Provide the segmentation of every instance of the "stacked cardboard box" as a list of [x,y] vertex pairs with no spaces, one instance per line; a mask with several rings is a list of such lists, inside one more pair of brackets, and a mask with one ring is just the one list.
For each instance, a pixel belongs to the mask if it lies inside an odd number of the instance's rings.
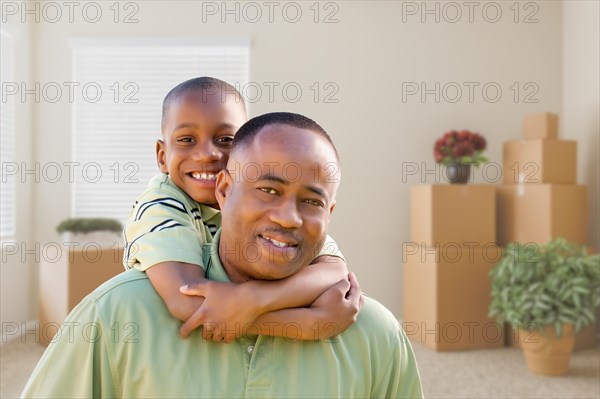
[[[503,154],[503,184],[497,188],[497,242],[502,248],[511,242],[531,242],[543,244],[554,238],[563,237],[569,241],[587,245],[588,220],[587,185],[577,185],[577,142],[558,138],[558,115],[550,113],[526,115],[523,124],[523,139],[504,143]],[[596,346],[596,327],[592,326],[578,335],[576,341],[576,349]],[[508,334],[510,345],[515,343],[514,334]]]
[[505,185],[497,187],[497,229],[498,245],[505,246],[511,242],[526,242],[545,243],[556,237],[563,237],[571,242],[587,243],[587,187],[583,185],[541,184],[518,184],[516,185]]
[[403,326],[409,338],[439,351],[491,348],[504,346],[504,331],[487,316],[490,302],[491,281],[488,274],[500,257],[499,249],[495,243],[495,188],[490,185],[422,185],[411,188],[411,242],[405,243],[402,252],[404,268],[403,283],[404,317]]

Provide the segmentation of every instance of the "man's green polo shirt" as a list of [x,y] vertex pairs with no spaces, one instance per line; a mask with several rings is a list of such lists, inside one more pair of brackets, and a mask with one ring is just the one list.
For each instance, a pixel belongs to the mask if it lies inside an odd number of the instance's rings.
[[[181,323],[172,317],[151,285],[145,273],[133,268],[108,281],[84,299],[72,312],[36,367],[23,393],[23,397],[82,398],[103,397],[176,398],[284,398],[288,397],[313,398],[422,397],[421,385],[414,355],[409,342],[392,314],[375,300],[367,298],[355,324],[334,339],[321,341],[298,341],[270,336],[244,337],[230,344],[205,342],[197,330],[187,339],[181,339],[177,333]],[[218,234],[211,249],[203,252],[210,257],[208,276],[212,280],[229,281],[215,250],[219,240]],[[288,328],[292,331],[298,327],[292,324]]]

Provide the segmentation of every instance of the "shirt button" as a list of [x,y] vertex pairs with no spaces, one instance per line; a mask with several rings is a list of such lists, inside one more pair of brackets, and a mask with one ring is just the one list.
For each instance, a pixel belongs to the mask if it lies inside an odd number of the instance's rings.
[[251,345],[247,347],[247,351],[249,354],[253,353],[254,347],[255,346]]

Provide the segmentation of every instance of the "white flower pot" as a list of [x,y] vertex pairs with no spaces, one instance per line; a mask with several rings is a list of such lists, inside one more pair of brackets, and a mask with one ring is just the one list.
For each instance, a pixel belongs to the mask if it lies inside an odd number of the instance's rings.
[[106,231],[96,231],[85,233],[63,232],[61,235],[63,245],[81,249],[82,248],[91,246],[103,248],[112,248],[123,247],[123,237],[122,233],[118,233],[104,230]]

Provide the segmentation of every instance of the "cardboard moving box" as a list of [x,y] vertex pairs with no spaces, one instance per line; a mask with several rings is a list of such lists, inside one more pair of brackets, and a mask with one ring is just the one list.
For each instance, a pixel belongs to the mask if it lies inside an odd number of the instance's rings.
[[558,138],[558,115],[553,113],[538,113],[534,114],[530,114],[525,116],[523,120],[523,137],[527,139],[554,139]]
[[403,290],[404,310],[403,327],[410,340],[420,342],[437,351],[446,351],[472,349],[495,348],[504,347],[504,333],[503,328],[487,316],[491,299],[491,282],[489,271],[495,266],[501,255],[500,249],[494,245],[473,243],[470,247],[461,247],[451,244],[435,249],[408,243],[403,249]]
[[503,151],[503,184],[534,183],[577,184],[577,142],[572,140],[535,139],[533,140],[521,140],[504,142]]
[[41,343],[48,345],[69,313],[83,298],[107,280],[124,271],[123,262],[123,249],[91,247],[85,250],[62,247],[61,256],[55,260],[43,260],[40,264],[39,287],[40,318],[40,327],[39,335]]
[[497,218],[497,244],[504,247],[511,242],[528,243],[526,242],[545,243],[554,238],[563,237],[569,241],[587,245],[588,226],[587,185],[570,185],[544,184],[536,185],[521,184],[517,185],[510,185],[496,186]]
[[430,247],[452,243],[457,243],[461,245],[469,245],[469,243],[495,243],[495,185],[453,184],[451,185],[421,185],[411,187],[410,237],[412,242]]

